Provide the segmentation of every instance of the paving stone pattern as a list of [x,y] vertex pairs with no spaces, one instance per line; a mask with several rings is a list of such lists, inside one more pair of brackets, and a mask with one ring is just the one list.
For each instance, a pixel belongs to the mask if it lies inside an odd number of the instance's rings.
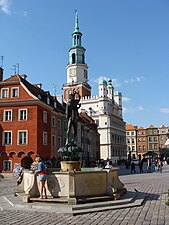
[[[10,195],[14,192],[16,185],[16,178],[6,174],[4,179],[0,179],[0,225],[10,225],[14,224],[19,225],[84,225],[150,225],[169,225],[169,206],[166,205],[167,197],[168,199],[167,192],[169,188],[169,165],[164,165],[162,173],[155,173],[157,172],[147,173],[147,172],[140,174],[137,167],[137,172],[132,174],[122,166],[120,166],[120,179],[125,185],[128,191],[134,191],[134,188],[141,192],[146,193],[146,199],[142,206],[138,207],[126,208],[123,209],[106,211],[102,212],[90,213],[82,215],[73,216],[67,213],[63,214],[49,212],[41,212],[41,209],[28,209],[25,207],[21,210],[11,205],[9,202],[5,201],[4,197]],[[144,171],[146,171],[146,167],[145,165]]]

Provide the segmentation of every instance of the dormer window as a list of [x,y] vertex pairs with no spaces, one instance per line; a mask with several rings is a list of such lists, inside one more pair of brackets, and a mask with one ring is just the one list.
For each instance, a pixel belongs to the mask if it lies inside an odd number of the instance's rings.
[[50,99],[48,95],[47,100],[47,104],[50,105]]
[[58,102],[54,101],[54,108],[57,108],[57,103]]
[[12,88],[11,91],[11,97],[14,98],[19,97],[19,88],[18,87],[16,88]]
[[41,99],[41,95],[39,93],[38,98]]

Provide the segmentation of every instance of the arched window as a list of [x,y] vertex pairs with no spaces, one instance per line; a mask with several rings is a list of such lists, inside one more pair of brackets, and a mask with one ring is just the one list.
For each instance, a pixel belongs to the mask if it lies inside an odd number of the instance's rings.
[[86,63],[85,62],[85,58],[83,53],[82,55],[82,64]]
[[77,36],[77,45],[79,45],[79,36]]
[[72,56],[72,64],[76,63],[75,62],[75,53],[73,53]]

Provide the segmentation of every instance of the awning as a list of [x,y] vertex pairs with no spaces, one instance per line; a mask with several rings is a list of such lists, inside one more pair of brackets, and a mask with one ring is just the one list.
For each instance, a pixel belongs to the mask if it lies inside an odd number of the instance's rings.
[[159,155],[155,152],[153,151],[149,151],[145,153],[144,152],[143,156],[152,156]]

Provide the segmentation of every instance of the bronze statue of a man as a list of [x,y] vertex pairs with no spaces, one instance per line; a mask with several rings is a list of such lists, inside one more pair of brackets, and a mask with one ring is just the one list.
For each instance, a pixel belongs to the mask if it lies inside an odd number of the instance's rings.
[[67,146],[70,142],[70,133],[72,130],[73,127],[73,133],[72,131],[73,136],[72,141],[74,143],[76,142],[77,134],[77,123],[78,115],[78,110],[81,106],[80,102],[79,104],[81,98],[79,92],[73,90],[73,92],[69,94],[69,100],[66,106],[66,117],[68,121],[68,127],[66,135],[66,144]]

